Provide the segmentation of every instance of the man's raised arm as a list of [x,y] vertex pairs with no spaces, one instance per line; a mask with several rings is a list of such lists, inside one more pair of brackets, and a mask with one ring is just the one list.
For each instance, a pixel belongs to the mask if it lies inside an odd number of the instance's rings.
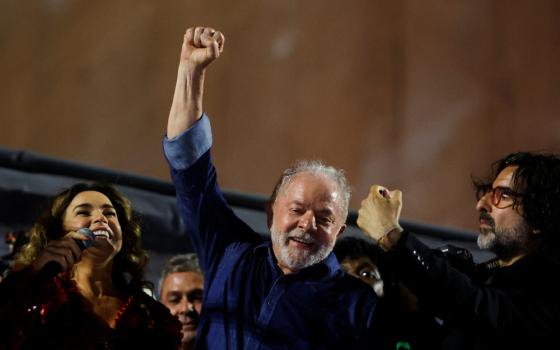
[[208,65],[218,58],[222,51],[225,41],[225,37],[220,32],[208,27],[195,27],[187,30],[184,36],[181,52],[176,85],[171,108],[168,120],[167,131],[167,138],[172,139],[179,135],[193,125],[202,115],[202,106],[205,70]]

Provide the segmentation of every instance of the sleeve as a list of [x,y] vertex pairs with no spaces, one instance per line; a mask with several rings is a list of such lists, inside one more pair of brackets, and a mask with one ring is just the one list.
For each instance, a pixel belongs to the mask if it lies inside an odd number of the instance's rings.
[[176,137],[171,139],[165,137],[163,145],[164,149],[164,153],[171,169],[182,170],[188,169],[192,165],[204,154],[210,150],[212,143],[211,125],[207,115],[203,114],[201,118],[192,126]]
[[178,208],[199,259],[201,268],[206,274],[211,270],[217,268],[221,259],[227,248],[233,245],[260,240],[259,235],[237,217],[227,203],[217,182],[217,174],[211,160],[210,148],[212,143],[210,124],[208,117],[204,115],[197,123],[173,140],[164,139],[164,152],[170,168],[171,177],[176,189],[177,203]]
[[61,279],[57,277],[47,281],[43,280],[39,281],[36,275],[28,268],[20,271],[10,273],[0,284],[0,327],[4,332],[3,342],[10,344],[15,348],[19,348],[19,344],[23,344],[32,337],[35,332],[45,323],[47,317],[56,312],[66,299],[66,293],[62,286]]
[[528,270],[518,268],[516,273],[511,273],[507,288],[489,284],[477,284],[467,275],[452,267],[443,256],[437,254],[406,231],[394,250],[392,260],[399,278],[415,293],[423,307],[428,307],[434,314],[450,324],[460,328],[473,327],[500,332],[520,331],[533,335],[546,334],[558,325],[559,306],[556,295],[559,291],[554,282],[543,282],[550,284],[547,288],[530,275],[536,275]]

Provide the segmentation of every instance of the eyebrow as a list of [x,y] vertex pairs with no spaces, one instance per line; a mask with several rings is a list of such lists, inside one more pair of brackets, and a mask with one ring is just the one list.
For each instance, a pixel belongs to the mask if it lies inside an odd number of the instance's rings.
[[[186,292],[186,293],[182,290],[175,289],[166,290],[164,291],[168,293],[166,294],[180,295],[187,294],[185,295],[190,296],[194,294],[201,294],[203,293],[203,289],[201,288],[193,288],[193,289]],[[167,287],[167,289],[171,288],[169,287]]]
[[[317,211],[318,214],[325,215],[331,215],[335,212],[331,207],[327,206],[326,208],[321,209]],[[305,204],[301,201],[296,199],[292,201],[291,200],[290,205],[294,205],[302,207]]]
[[319,214],[324,215],[333,215],[334,213],[334,211],[330,208],[324,208],[326,209],[322,209],[318,211]]
[[522,193],[517,192],[514,188],[502,186],[497,186],[493,189],[499,189],[503,192],[510,195],[515,195],[522,196]]
[[366,262],[363,262],[359,264],[356,269],[359,270],[363,270],[361,269],[368,268],[374,270],[376,270],[376,267],[371,265]]
[[[79,209],[89,209],[93,208],[93,205],[89,203],[83,203],[81,204],[80,204],[75,207],[74,207],[73,211],[75,211]],[[106,209],[114,209],[114,207],[110,204],[105,204],[101,206],[101,208]]]

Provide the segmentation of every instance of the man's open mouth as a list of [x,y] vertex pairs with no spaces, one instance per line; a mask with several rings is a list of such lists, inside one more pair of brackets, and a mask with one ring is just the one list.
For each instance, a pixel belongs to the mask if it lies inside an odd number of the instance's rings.
[[288,239],[305,246],[309,246],[309,247],[313,246],[314,242],[313,240],[307,239],[300,237],[289,237]]

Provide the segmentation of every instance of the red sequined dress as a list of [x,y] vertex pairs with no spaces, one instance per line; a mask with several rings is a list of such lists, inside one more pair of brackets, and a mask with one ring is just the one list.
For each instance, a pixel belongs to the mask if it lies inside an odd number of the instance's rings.
[[110,327],[104,320],[94,313],[92,304],[79,293],[76,283],[63,274],[43,283],[37,283],[30,271],[25,270],[10,274],[0,285],[0,349],[130,349],[134,350],[145,349],[178,349],[181,341],[181,325],[176,317],[171,316],[167,308],[140,290],[131,293],[117,315],[114,328]]

